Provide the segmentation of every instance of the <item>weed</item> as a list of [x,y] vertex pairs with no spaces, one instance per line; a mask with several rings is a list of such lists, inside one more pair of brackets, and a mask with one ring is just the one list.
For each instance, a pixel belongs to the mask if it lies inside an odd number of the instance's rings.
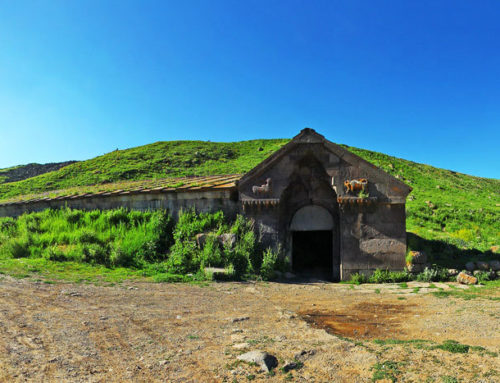
[[392,382],[397,382],[397,377],[400,373],[399,366],[400,368],[400,363],[391,361],[386,361],[381,363],[377,363],[370,368],[373,372],[372,379],[373,382],[386,379]]
[[448,278],[448,273],[446,269],[436,266],[431,268],[427,267],[425,268],[423,272],[418,274],[416,280],[417,278],[417,281],[425,282],[440,281],[447,281],[449,277]]
[[274,251],[269,247],[264,253],[260,270],[260,274],[263,280],[269,280],[273,278],[275,274],[276,264],[280,253]]
[[441,381],[444,383],[458,383],[458,382],[457,378],[450,376],[445,375],[441,376]]
[[453,340],[447,340],[442,343],[442,344],[434,346],[433,348],[435,349],[439,349],[453,353],[468,353],[470,346],[468,345],[461,344]]
[[368,281],[368,279],[364,274],[360,273],[353,273],[355,274],[351,274],[350,278],[349,283],[358,285],[363,283],[367,283]]

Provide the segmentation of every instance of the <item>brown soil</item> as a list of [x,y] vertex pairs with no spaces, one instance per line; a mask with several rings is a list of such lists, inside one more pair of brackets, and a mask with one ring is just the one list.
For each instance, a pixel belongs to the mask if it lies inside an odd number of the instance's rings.
[[[400,382],[441,382],[448,376],[471,382],[499,382],[500,302],[482,299],[466,301],[454,298],[437,298],[427,293],[430,289],[422,288],[418,294],[412,293],[413,283],[406,290],[394,285],[376,285],[352,286],[323,283],[300,284],[264,283],[212,283],[204,285],[129,283],[108,287],[82,284],[49,284],[3,277],[0,281],[0,381],[66,382],[245,382],[249,381],[344,382],[371,382],[381,363],[391,362],[395,370],[386,375],[390,382],[391,375]],[[472,346],[482,346],[463,354],[406,344],[379,344],[373,339],[428,340],[432,346],[449,338]],[[272,374],[265,374],[258,367],[238,362],[236,356],[250,350],[264,350],[278,357],[279,365]],[[285,373],[279,369],[302,352],[302,366]]]
[[[351,306],[348,312],[342,311],[322,311],[312,310],[299,312],[300,317],[315,328],[323,329],[329,333],[335,335],[358,339],[383,339],[392,338],[399,329],[402,322],[407,320],[410,312],[414,305],[410,304],[361,303]],[[401,337],[402,332],[398,333]]]

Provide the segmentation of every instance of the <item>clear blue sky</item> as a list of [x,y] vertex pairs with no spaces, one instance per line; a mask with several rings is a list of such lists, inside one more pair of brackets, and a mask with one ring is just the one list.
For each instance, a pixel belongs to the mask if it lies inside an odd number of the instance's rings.
[[40,1],[0,0],[0,168],[24,163],[87,159],[114,150],[165,140],[193,139],[219,141],[292,137],[305,126],[312,127],[332,141],[391,154],[402,158],[480,176],[500,178],[500,1],[435,1],[332,1],[243,1],[49,0]]

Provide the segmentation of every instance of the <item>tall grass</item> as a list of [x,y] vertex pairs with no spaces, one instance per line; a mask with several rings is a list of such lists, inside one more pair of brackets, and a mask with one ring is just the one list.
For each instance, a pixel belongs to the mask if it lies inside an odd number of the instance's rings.
[[[159,210],[143,212],[120,209],[101,211],[85,211],[66,208],[57,210],[46,210],[42,212],[25,214],[16,219],[10,218],[0,218],[0,259],[17,258],[43,258],[48,261],[62,262],[67,261],[101,265],[111,268],[118,267],[130,267],[149,271],[153,269],[169,275],[203,274],[205,267],[224,267],[231,271],[231,277],[237,279],[249,274],[260,275],[263,255],[252,221],[239,215],[234,222],[229,222],[222,212],[210,213],[196,213],[193,209],[181,212],[176,223],[166,211]],[[263,269],[266,279],[272,274],[272,264],[267,260]],[[197,234],[203,234],[206,239],[203,244],[196,243]],[[222,241],[223,235],[232,236],[233,241]]]

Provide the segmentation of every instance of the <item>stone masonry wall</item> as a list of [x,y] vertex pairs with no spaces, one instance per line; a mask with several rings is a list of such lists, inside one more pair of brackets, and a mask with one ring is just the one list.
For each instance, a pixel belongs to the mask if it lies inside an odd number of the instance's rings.
[[233,191],[229,190],[219,190],[221,191],[151,193],[130,194],[114,196],[100,196],[41,201],[37,202],[0,205],[0,217],[10,216],[15,217],[27,212],[35,212],[50,208],[56,209],[67,207],[75,209],[90,210],[100,210],[113,209],[122,207],[134,210],[139,210],[143,211],[155,209],[167,209],[173,216],[177,216],[180,209],[187,209],[193,207],[199,212],[211,212],[222,210],[227,217],[234,218],[239,211],[239,203],[232,198]]

